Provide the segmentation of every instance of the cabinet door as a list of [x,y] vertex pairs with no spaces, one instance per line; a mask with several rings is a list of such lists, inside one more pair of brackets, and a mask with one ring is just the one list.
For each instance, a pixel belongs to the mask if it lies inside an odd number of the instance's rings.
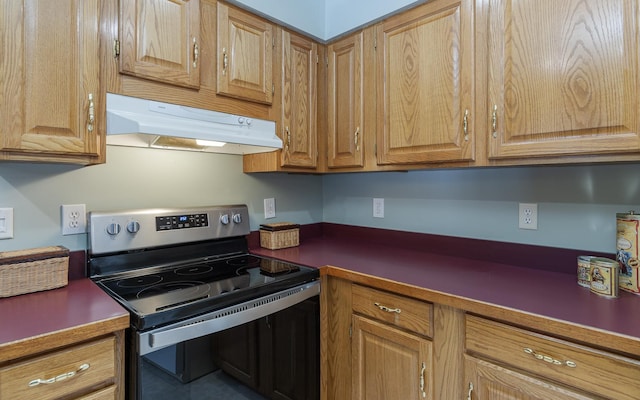
[[221,369],[249,387],[256,389],[260,382],[258,363],[258,322],[253,321],[248,323],[225,330],[216,334],[213,340],[215,361]]
[[273,34],[274,26],[270,23],[251,14],[219,2],[217,10],[217,61],[217,93],[247,100],[268,104],[272,104],[273,90]]
[[41,0],[6,0],[0,9],[0,55],[0,154],[0,158],[32,160],[44,160],[86,163],[98,161],[94,158],[103,155],[104,144],[99,113],[104,98],[99,79],[99,31],[100,9],[98,0],[62,0],[53,2]]
[[640,86],[638,74],[638,2],[633,0],[604,0],[591,2],[582,0],[551,1],[537,1],[489,0],[488,5],[489,30],[488,45],[488,113],[495,113],[495,130],[490,122],[489,158],[526,157],[635,152],[640,151],[638,91]]
[[335,42],[328,46],[328,164],[328,168],[339,167],[363,167],[363,161],[364,107],[364,98],[363,31]]
[[536,400],[543,399],[566,400],[588,400],[592,398],[552,384],[548,382],[544,382],[516,372],[469,356],[465,356],[465,376],[468,387],[468,400]]
[[120,0],[120,72],[175,85],[198,88],[200,81],[199,63],[200,27],[200,9],[199,0]]
[[471,128],[474,115],[472,100],[473,48],[472,0],[436,0],[391,18],[379,25],[377,34],[378,84],[377,160],[379,164],[397,164],[473,160],[474,136]]
[[433,400],[432,357],[432,344],[427,340],[383,324],[359,316],[353,315],[353,340],[352,344],[353,370],[352,381],[353,399],[361,400],[412,399],[417,400],[422,399]]
[[317,44],[311,40],[283,30],[282,37],[282,107],[281,126],[283,134],[282,166],[315,168],[317,164],[316,102],[317,69]]

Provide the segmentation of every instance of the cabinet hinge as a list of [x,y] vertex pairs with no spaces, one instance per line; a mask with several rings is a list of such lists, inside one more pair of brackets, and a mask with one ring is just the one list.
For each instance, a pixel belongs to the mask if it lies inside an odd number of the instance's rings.
[[374,155],[377,156],[377,143],[374,143]]
[[120,55],[120,43],[118,39],[114,39],[113,48],[113,57],[116,58]]
[[275,94],[275,84],[272,84],[272,96],[276,95]]
[[329,64],[329,57],[327,56],[325,56],[325,64],[328,68]]
[[377,49],[377,37],[374,37],[374,51],[378,50]]
[[276,46],[276,39],[274,35],[272,38],[272,48],[275,48]]
[[350,325],[349,330],[349,337],[352,338],[353,329],[352,325]]
[[317,53],[316,55],[316,64],[320,63],[319,62],[319,57]]

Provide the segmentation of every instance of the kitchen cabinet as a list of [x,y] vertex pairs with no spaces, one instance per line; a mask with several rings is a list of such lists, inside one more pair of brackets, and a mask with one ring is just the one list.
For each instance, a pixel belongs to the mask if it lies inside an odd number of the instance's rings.
[[274,33],[275,25],[243,10],[218,1],[217,10],[217,93],[250,101],[268,104],[272,104],[274,87],[273,82],[273,71],[275,39]]
[[54,2],[37,0],[7,0],[0,9],[0,55],[0,160],[43,161],[88,164],[104,162],[104,90],[100,80],[100,54],[99,50],[100,2],[96,0],[63,0]]
[[480,35],[479,40],[486,43],[486,88],[478,92],[478,96],[483,96],[484,115],[476,117],[486,121],[489,159],[495,162],[506,159],[574,156],[578,155],[631,154],[640,152],[639,107],[640,76],[638,70],[638,62],[640,45],[638,35],[638,2],[631,0],[606,0],[595,2],[571,0],[561,2],[496,0],[483,1],[479,13],[480,30],[487,31],[486,39]]
[[437,0],[423,5],[384,20],[377,27],[377,94],[377,157],[378,165],[472,161],[475,156],[475,133],[473,128],[476,115],[474,104],[474,61],[473,0]]
[[391,398],[414,399],[433,399],[433,381],[432,342],[422,335],[431,331],[431,304],[356,285],[352,289],[353,312],[352,329],[352,370],[352,399],[382,400]]
[[[116,362],[122,361],[116,357],[116,337],[112,335],[104,338],[58,350],[54,352],[32,357],[20,362],[0,368],[0,398],[12,399],[29,398],[35,398],[43,400],[73,397],[84,399],[115,399],[116,387],[115,388],[117,366]],[[56,379],[49,383],[50,379]]]
[[313,298],[304,302],[296,304],[279,312],[252,322],[228,329],[215,335],[214,342],[215,360],[220,368],[241,382],[271,399],[286,400],[319,400],[319,371],[320,365],[318,345],[319,341],[319,299]]
[[200,45],[200,0],[119,0],[120,31],[119,38],[119,68],[121,73],[185,87],[198,88],[200,83],[200,60],[201,54]]
[[588,399],[599,396],[621,400],[637,399],[640,388],[640,361],[632,359],[512,326],[471,315],[466,316],[466,349],[470,356],[466,358],[467,380],[475,393],[473,399],[494,399],[497,393],[501,393],[504,399],[530,399],[541,398],[574,399]]
[[328,159],[327,164],[328,168],[347,167],[364,167],[364,149],[365,133],[373,127],[365,126],[365,84],[364,31],[360,31],[347,37],[329,44],[327,51],[328,60],[327,99],[328,103],[327,120]]

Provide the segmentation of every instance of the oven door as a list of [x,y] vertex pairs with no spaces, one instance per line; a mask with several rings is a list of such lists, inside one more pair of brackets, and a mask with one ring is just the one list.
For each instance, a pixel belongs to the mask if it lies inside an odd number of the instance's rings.
[[246,399],[319,399],[319,281],[314,281],[300,286],[177,323],[144,332],[131,332],[131,343],[129,356],[130,398],[139,400]]

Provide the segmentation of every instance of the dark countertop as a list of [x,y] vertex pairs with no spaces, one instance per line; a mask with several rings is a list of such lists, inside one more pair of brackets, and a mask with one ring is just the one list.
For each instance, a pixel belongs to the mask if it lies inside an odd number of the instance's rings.
[[0,299],[0,363],[34,353],[38,350],[64,346],[127,328],[129,324],[129,313],[89,279],[69,280],[69,285],[61,288]]
[[[347,236],[330,234],[303,238],[299,247],[277,250],[269,250],[252,245],[251,252],[313,267],[334,266],[344,270],[328,270],[330,274],[369,284],[376,281],[368,277],[385,280],[411,286],[398,288],[408,290],[412,296],[523,325],[535,329],[589,342],[596,340],[606,341],[602,346],[640,356],[640,296],[621,291],[619,297],[614,299],[604,298],[577,284],[576,273],[557,272],[546,270],[546,266],[537,269],[438,253],[426,246],[418,247],[404,243],[398,245],[381,243],[368,237],[364,241],[355,235]],[[568,270],[575,271],[578,266],[574,263]]]

